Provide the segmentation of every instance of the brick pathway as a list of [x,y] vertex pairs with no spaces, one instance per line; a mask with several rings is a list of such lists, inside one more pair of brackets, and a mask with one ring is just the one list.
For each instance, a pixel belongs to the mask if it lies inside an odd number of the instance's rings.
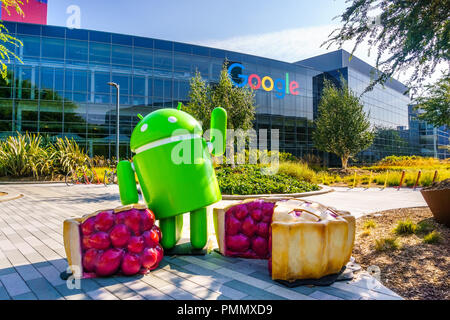
[[[267,261],[228,258],[214,252],[205,256],[189,256],[165,257],[158,269],[144,276],[102,278],[81,280],[81,289],[69,289],[65,281],[60,279],[59,274],[68,268],[63,244],[62,229],[62,222],[69,217],[76,217],[102,209],[113,208],[120,205],[117,187],[91,186],[77,186],[67,187],[61,183],[49,185],[0,185],[0,190],[11,195],[22,193],[23,197],[15,200],[0,202],[0,300],[11,299],[194,299],[324,299],[402,299],[365,272],[358,272],[355,280],[348,282],[337,282],[327,287],[311,287],[303,286],[291,289],[271,280],[267,270]],[[209,228],[213,231],[211,222]]]

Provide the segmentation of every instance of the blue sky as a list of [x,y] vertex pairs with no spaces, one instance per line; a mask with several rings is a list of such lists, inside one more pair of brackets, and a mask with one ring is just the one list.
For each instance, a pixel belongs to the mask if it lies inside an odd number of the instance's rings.
[[70,0],[49,0],[48,23],[52,25],[65,25],[67,17],[66,8],[74,3],[80,7],[82,16],[81,24],[82,28],[93,29],[189,42],[199,41],[222,40],[234,37],[268,33],[302,27],[318,26],[330,23],[332,18],[342,12],[345,7],[344,0],[229,0],[223,1],[213,0]]
[[81,12],[81,28],[144,36],[203,45],[257,55],[290,62],[296,61],[328,51],[319,45],[326,40],[329,34],[338,24],[338,20],[331,20],[344,11],[346,5],[344,0],[191,0],[49,0],[48,9],[48,24],[65,26],[69,15],[65,12],[70,5],[79,5]]

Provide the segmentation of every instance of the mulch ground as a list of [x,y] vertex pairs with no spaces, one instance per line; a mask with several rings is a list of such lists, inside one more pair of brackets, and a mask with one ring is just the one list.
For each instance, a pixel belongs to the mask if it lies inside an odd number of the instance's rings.
[[[366,269],[370,266],[378,266],[381,270],[381,282],[387,287],[406,299],[416,300],[421,299],[425,300],[450,299],[450,228],[436,222],[429,208],[407,208],[386,211],[365,216],[357,220],[356,238],[353,253],[356,262]],[[423,242],[424,234],[401,236],[397,236],[392,232],[398,221],[408,219],[416,223],[423,221],[429,224],[442,235],[441,242],[437,244],[427,244]],[[375,250],[375,240],[382,238],[391,238],[396,236],[401,247],[395,250],[379,251]],[[376,224],[375,228],[364,228],[364,223],[369,220],[373,220]]]

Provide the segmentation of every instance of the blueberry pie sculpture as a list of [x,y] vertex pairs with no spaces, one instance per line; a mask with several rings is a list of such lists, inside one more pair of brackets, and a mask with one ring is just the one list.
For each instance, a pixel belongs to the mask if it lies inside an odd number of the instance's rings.
[[272,198],[246,200],[238,202],[223,208],[214,208],[214,221],[219,249],[224,256],[260,259],[268,259],[268,267],[273,279],[291,281],[303,279],[318,279],[327,275],[339,273],[349,260],[351,255],[355,236],[355,218],[349,212],[341,211],[313,202],[297,199]]

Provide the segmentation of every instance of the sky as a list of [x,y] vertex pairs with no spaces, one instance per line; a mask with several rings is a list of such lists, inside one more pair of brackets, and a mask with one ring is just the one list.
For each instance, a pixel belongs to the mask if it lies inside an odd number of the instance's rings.
[[[328,37],[331,32],[340,25],[340,20],[334,18],[342,13],[349,4],[344,0],[108,0],[48,0],[48,25],[66,26],[69,15],[66,9],[72,5],[79,6],[81,14],[81,28],[150,37],[202,45],[266,57],[288,62],[293,62],[335,50],[335,46],[327,49],[321,45]],[[375,66],[376,55],[368,55],[368,45],[361,45],[354,55]],[[408,79],[408,73],[394,75],[394,77],[404,82]],[[353,48],[353,43],[349,42],[342,47],[350,52]]]
[[112,1],[102,0],[49,0],[48,9],[48,25],[65,26],[69,15],[65,12],[70,5],[78,5],[81,11],[81,28],[115,32],[170,40],[204,45],[267,57],[289,62],[297,61],[327,51],[319,46],[338,23],[332,19],[344,10],[346,6],[344,0],[228,0],[224,1],[216,0],[116,0]]

